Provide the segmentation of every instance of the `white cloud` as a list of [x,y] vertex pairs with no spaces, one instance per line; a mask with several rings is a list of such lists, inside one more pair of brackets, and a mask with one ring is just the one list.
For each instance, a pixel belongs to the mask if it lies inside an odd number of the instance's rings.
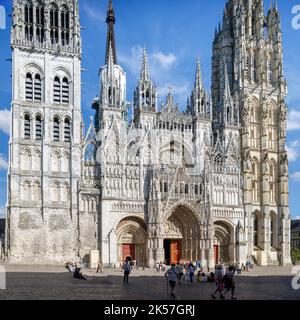
[[6,214],[6,208],[0,208],[0,218],[5,218]]
[[8,168],[8,164],[6,160],[3,156],[4,155],[0,154],[0,171],[3,170],[7,170]]
[[99,7],[95,6],[95,7],[90,5],[85,2],[83,3],[82,1],[81,8],[86,14],[90,19],[98,20],[98,22],[105,22],[106,17],[103,11],[99,10]]
[[287,146],[286,148],[288,155],[289,161],[292,162],[296,161],[298,157],[298,153],[297,150],[291,148]]
[[169,69],[177,60],[176,56],[173,53],[165,54],[159,51],[160,52],[153,53],[151,56],[153,60],[159,62],[162,68],[167,69]]
[[295,181],[300,182],[300,171],[296,172],[295,171],[292,175],[291,173],[291,179]]
[[158,94],[163,97],[164,96],[168,95],[171,89],[171,93],[176,96],[182,96],[185,101],[186,102],[189,92],[190,94],[191,87],[190,89],[191,84],[188,82],[185,83],[181,85],[174,85],[170,84],[160,87],[158,87]]
[[118,54],[118,59],[120,64],[124,64],[126,68],[128,68],[131,73],[135,76],[137,77],[139,75],[141,68],[142,56],[143,48],[138,45],[131,47],[130,54],[123,54],[122,52]]
[[300,130],[300,111],[295,110],[291,110],[289,113],[287,129],[288,131],[299,130]]
[[[148,51],[148,59],[150,70],[150,72],[153,77],[155,81],[160,81],[162,77],[166,77],[167,76],[166,72],[162,73],[160,69],[164,69],[166,71],[170,71],[171,68],[177,60],[176,56],[172,53],[165,54],[159,50],[158,52],[150,53]],[[131,49],[129,54],[119,53],[118,57],[120,63],[124,65],[134,76],[138,76],[140,72],[141,68],[143,48],[139,45],[134,45]]]
[[295,220],[300,220],[300,216],[296,216],[292,219]]
[[[185,107],[187,97],[190,93],[191,88],[191,84],[184,79],[182,79],[174,74],[174,68],[171,67],[175,65],[177,60],[176,56],[172,53],[166,54],[160,51],[153,52],[148,52],[148,60],[150,72],[153,81],[157,84],[158,88],[159,101],[165,100],[165,96],[169,93],[169,88],[171,87],[173,96],[174,94],[175,102],[179,102],[179,105]],[[121,52],[119,55],[119,61],[121,65],[124,65],[125,70],[129,70],[129,71],[137,80],[140,74],[142,59],[143,47],[139,45],[134,45],[131,49],[129,54],[125,54]]]
[[299,152],[300,142],[299,140],[295,140],[288,144],[286,147],[288,153],[289,161],[293,162],[297,160],[299,156]]
[[10,133],[10,111],[5,109],[4,110],[0,110],[0,130],[4,132],[5,134],[9,135]]

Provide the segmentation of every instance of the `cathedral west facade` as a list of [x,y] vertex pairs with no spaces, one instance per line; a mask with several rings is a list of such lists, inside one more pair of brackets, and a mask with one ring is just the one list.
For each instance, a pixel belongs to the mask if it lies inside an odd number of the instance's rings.
[[159,107],[157,89],[151,77],[146,51],[142,55],[141,71],[131,107],[127,103],[126,74],[118,63],[114,26],[116,22],[112,1],[109,1],[107,16],[107,41],[104,66],[99,71],[99,92],[92,105],[96,115],[84,134],[81,110],[81,61],[82,53],[78,1],[60,0],[28,1],[14,0],[11,38],[13,69],[12,120],[9,160],[6,249],[7,260],[11,263],[56,264],[72,260],[88,261],[91,251],[98,251],[103,265],[114,265],[129,256],[149,266],[163,260],[171,263],[183,260],[201,260],[203,265],[211,267],[221,260],[225,262],[244,262],[250,258],[262,265],[290,264],[290,216],[288,200],[288,161],[286,147],[287,106],[285,102],[287,87],[283,73],[282,36],[278,9],[274,5],[265,16],[262,0],[230,0],[226,2],[222,24],[216,31],[213,41],[212,74],[211,93],[203,87],[200,62],[197,61],[194,85],[185,110],[179,107],[170,93]]

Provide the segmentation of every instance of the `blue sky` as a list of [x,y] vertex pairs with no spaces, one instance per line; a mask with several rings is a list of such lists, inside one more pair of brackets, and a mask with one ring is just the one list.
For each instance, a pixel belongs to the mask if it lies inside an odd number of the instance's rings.
[[[173,93],[176,99],[183,107],[192,87],[194,79],[196,58],[200,57],[205,85],[210,89],[211,65],[211,51],[214,29],[222,18],[222,13],[226,0],[125,0],[113,0],[117,19],[116,29],[117,49],[119,63],[127,73],[127,99],[131,102],[133,90],[137,82],[140,68],[141,52],[144,45],[147,49],[151,67],[152,76],[159,89],[159,101],[164,100],[169,86],[173,86]],[[292,20],[294,16],[291,9],[296,5],[300,5],[300,0],[278,0],[278,5],[281,13],[284,47],[285,75],[289,85],[289,95],[287,100],[289,107],[289,125],[287,145],[290,157],[290,200],[292,217],[300,216],[300,67],[300,28],[297,30],[292,27]],[[107,0],[79,0],[82,30],[83,48],[83,61],[82,66],[88,71],[83,73],[82,100],[82,109],[86,123],[92,114],[91,101],[98,93],[98,72],[104,61],[106,30],[105,20],[107,5]],[[0,215],[3,215],[6,202],[6,174],[8,151],[9,112],[11,97],[11,63],[5,60],[11,57],[10,46],[10,18],[12,1],[0,0],[0,6],[4,6],[6,10],[6,30],[0,30],[0,143]],[[265,0],[265,7],[269,6],[270,0]]]

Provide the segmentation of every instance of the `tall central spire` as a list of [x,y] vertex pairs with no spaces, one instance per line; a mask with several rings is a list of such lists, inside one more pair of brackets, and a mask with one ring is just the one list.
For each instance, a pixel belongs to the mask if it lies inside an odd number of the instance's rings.
[[118,64],[117,63],[116,46],[115,42],[114,25],[116,21],[115,15],[113,7],[112,0],[109,0],[106,22],[108,26],[107,27],[107,34],[106,53],[105,62],[107,65],[109,61],[109,57],[110,49],[111,47],[113,58],[113,60],[114,64]]

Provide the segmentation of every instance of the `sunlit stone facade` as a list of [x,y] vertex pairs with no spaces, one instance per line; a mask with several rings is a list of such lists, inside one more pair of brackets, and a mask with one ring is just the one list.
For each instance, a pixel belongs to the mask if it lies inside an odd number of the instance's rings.
[[290,216],[288,202],[288,161],[285,147],[287,112],[285,100],[287,88],[283,75],[282,44],[279,11],[274,6],[264,16],[263,1],[227,1],[222,25],[217,30],[213,41],[212,84],[211,93],[204,88],[199,60],[197,61],[194,85],[185,109],[179,108],[170,92],[162,106],[158,106],[157,88],[151,78],[145,49],[142,58],[141,74],[133,96],[132,113],[127,102],[126,85],[126,74],[118,63],[114,32],[115,14],[110,0],[107,16],[108,27],[105,64],[100,71],[99,92],[92,105],[96,115],[84,135],[81,108],[81,46],[78,1],[28,1],[14,0],[11,42],[13,59],[13,89],[7,217],[6,252],[8,261],[12,263],[57,264],[72,259],[88,262],[91,250],[99,250],[101,261],[106,265],[114,265],[128,257],[150,266],[159,261],[201,260],[203,265],[212,267],[221,260],[230,263],[252,259],[260,265],[290,264]]

